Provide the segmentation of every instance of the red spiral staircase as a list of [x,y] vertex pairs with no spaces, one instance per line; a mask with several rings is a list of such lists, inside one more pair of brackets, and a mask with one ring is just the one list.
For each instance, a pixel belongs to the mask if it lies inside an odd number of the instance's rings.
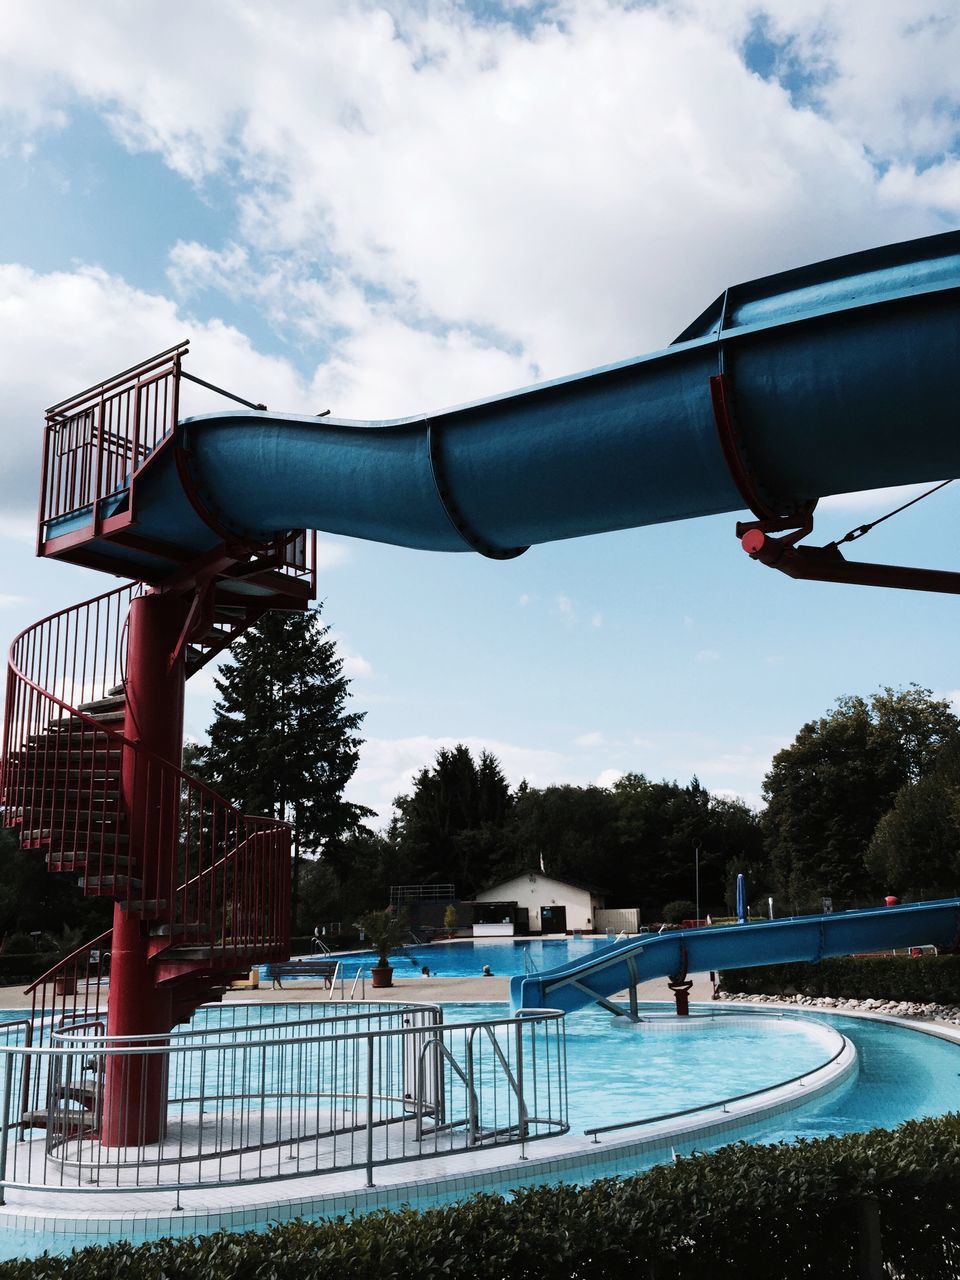
[[[289,955],[290,828],[278,819],[246,816],[181,768],[184,682],[272,608],[301,611],[315,596],[313,540],[304,530],[287,531],[268,545],[242,546],[225,537],[200,557],[167,541],[159,548],[146,546],[136,521],[136,479],[163,449],[175,449],[184,343],[47,411],[38,553],[105,569],[104,550],[129,557],[144,578],[46,618],[20,633],[10,650],[5,711],[2,776],[3,822],[19,828],[22,846],[44,854],[49,871],[76,875],[85,894],[114,899],[113,928],[70,955],[33,985],[35,1039],[64,1021],[95,1021],[106,990],[106,1034],[143,1037],[150,1046],[257,963]],[[112,1146],[159,1139],[164,1132],[165,1092],[161,1055],[117,1059],[107,1071],[98,1103],[102,1142]],[[109,985],[90,959],[110,953]]]

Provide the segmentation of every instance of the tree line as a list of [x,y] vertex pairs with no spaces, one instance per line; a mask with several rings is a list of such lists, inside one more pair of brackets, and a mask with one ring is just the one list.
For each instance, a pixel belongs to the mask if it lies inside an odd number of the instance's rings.
[[510,786],[496,757],[483,750],[476,759],[464,744],[442,750],[420,769],[383,832],[370,826],[371,811],[343,801],[343,790],[358,762],[363,714],[350,708],[349,682],[318,608],[304,614],[270,615],[239,642],[217,678],[218,699],[208,747],[194,751],[192,762],[209,782],[245,809],[286,818],[295,826],[295,931],[308,932],[318,920],[351,920],[386,903],[391,884],[453,883],[462,899],[515,874],[542,870],[605,890],[608,905],[638,906],[647,921],[662,919],[670,903],[692,916],[698,882],[701,915],[732,913],[737,873],[744,872],[756,911],[773,895],[779,915],[819,909],[825,897],[837,908],[878,903],[888,894],[916,898],[951,894],[960,888],[960,722],[948,702],[917,686],[842,697],[828,713],[803,725],[789,745],[776,754],[762,785],[763,806],[758,813],[739,800],[713,795],[695,777],[684,783],[628,772],[611,786]]
[[[319,607],[302,614],[269,614],[234,646],[216,679],[218,695],[207,745],[187,747],[184,765],[244,810],[290,820],[294,830],[294,932],[307,934],[317,921],[352,921],[387,902],[391,884],[453,882],[461,899],[514,875],[540,870],[604,890],[608,905],[639,907],[646,922],[662,919],[670,904],[692,916],[698,877],[701,915],[732,912],[737,873],[744,872],[756,911],[773,895],[778,915],[817,910],[828,897],[836,909],[879,903],[887,893],[916,900],[960,892],[960,722],[947,701],[918,686],[841,697],[826,714],[803,725],[790,744],[777,753],[763,782],[761,811],[708,791],[696,777],[684,783],[628,772],[611,786],[510,786],[496,757],[483,750],[476,759],[464,744],[442,750],[420,769],[383,832],[371,827],[372,811],[344,800],[344,790],[358,764],[364,713],[352,709],[349,679]],[[105,926],[104,904],[86,902],[65,878],[46,876],[37,853],[16,851],[5,834],[7,878],[0,890],[0,931],[58,929],[64,925]]]

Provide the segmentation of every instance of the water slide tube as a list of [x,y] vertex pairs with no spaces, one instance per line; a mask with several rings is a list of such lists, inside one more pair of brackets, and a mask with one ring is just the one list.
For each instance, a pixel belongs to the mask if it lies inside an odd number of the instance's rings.
[[949,949],[960,941],[960,899],[781,920],[754,924],[708,927],[625,939],[584,958],[539,974],[512,977],[510,987],[511,1009],[554,1008],[573,1011],[592,1003],[606,1004],[612,996],[650,978],[802,961],[814,962],[824,958],[909,946],[932,945]]
[[[787,513],[823,495],[960,476],[960,434],[956,429],[956,372],[960,365],[960,233],[955,232],[843,257],[730,288],[662,352],[433,414],[376,423],[235,410],[189,419],[179,425],[176,451],[162,450],[138,480],[137,524],[148,540],[201,555],[228,534],[263,540],[283,530],[304,527],[432,551],[473,551],[506,558],[534,543],[744,509],[744,497],[721,445],[711,400],[710,378],[724,373],[736,411],[736,466],[773,511]],[[159,583],[175,566],[161,555],[103,543],[101,557],[121,574]],[[90,521],[89,509],[47,523],[44,538],[76,531]],[[119,490],[109,510],[122,510],[124,491]]]

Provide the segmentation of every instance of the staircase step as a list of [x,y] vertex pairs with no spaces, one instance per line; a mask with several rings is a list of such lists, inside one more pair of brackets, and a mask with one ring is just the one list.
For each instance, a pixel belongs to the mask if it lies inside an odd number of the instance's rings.
[[102,716],[113,716],[119,711],[125,711],[126,699],[122,686],[114,686],[120,692],[109,691],[106,697],[93,700],[80,705],[78,710],[87,715],[98,719]]
[[[47,730],[57,733],[63,733],[75,728],[91,728],[89,722],[81,719],[75,714],[52,718],[46,726]],[[106,711],[91,715],[98,723],[114,729],[125,720],[125,701],[121,701],[114,710]]]
[[58,1086],[57,1093],[60,1098],[81,1102],[86,1107],[92,1109],[99,1100],[100,1091],[95,1083],[80,1082],[74,1084]]
[[[31,792],[31,806],[21,807],[11,811],[18,817],[22,817],[31,808],[48,807],[54,804],[61,809],[90,811],[99,808],[109,818],[115,813],[123,814],[123,810],[114,809],[114,804],[119,790],[113,784],[114,778],[106,778],[89,788],[67,787],[48,787]],[[107,807],[103,808],[106,801]]]
[[121,778],[121,769],[118,765],[114,767],[92,767],[81,768],[77,765],[68,763],[62,757],[55,762],[36,762],[28,764],[11,761],[18,784],[27,784],[31,782],[44,781],[51,785],[62,780],[76,780],[83,786],[91,786],[100,787],[107,783]]
[[160,953],[163,962],[190,961],[200,960],[205,961],[217,957],[219,953],[218,949],[211,945],[196,946],[184,945],[178,945],[167,949]]
[[131,889],[142,889],[144,881],[124,875],[89,876],[84,887],[91,893],[95,894],[100,893],[113,896]]
[[[40,734],[30,735],[27,740],[27,752],[32,748],[42,748],[48,753],[52,751],[61,752],[66,748],[75,750],[93,743],[101,743],[110,748],[112,740],[106,728],[98,730],[78,721],[75,725],[53,730],[49,729]],[[115,749],[122,749],[122,743],[118,743]]]
[[150,927],[150,936],[158,938],[167,937],[187,938],[200,936],[209,931],[209,926],[202,922],[188,922],[172,923],[167,922]]
[[123,904],[125,911],[129,914],[147,916],[154,916],[166,911],[169,903],[162,899],[131,899]]
[[[106,870],[105,874],[127,873],[135,862],[127,855],[108,854],[104,858],[95,851],[75,849],[73,850],[59,850],[47,852],[46,863],[48,870],[55,873],[61,871],[74,871],[86,868],[96,872],[98,863],[100,863],[100,872]],[[57,865],[70,862],[68,866]]]
[[[59,1127],[69,1123],[71,1128],[82,1127],[85,1131],[93,1128],[95,1120],[94,1112],[86,1108],[82,1110],[63,1107],[54,1109],[52,1118]],[[48,1121],[48,1114],[45,1108],[35,1110],[22,1113],[22,1123],[25,1128],[46,1128]]]
[[71,841],[82,842],[94,850],[108,846],[126,845],[129,841],[129,836],[125,833],[119,833],[115,831],[71,831],[67,826],[58,824],[55,828],[30,830],[21,832],[21,840],[30,844],[47,843],[54,839],[71,839]]
[[23,750],[19,759],[20,767],[40,771],[52,763],[56,766],[67,766],[86,761],[88,768],[111,759],[119,760],[122,753],[122,746],[108,747],[76,748],[69,746],[57,748],[49,744],[45,749]]

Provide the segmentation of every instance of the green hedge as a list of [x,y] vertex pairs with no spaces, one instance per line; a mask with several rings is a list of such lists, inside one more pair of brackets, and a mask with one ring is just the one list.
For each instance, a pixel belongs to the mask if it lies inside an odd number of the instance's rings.
[[31,982],[52,967],[57,961],[58,957],[57,953],[43,953],[35,952],[20,954],[0,953],[0,986],[25,985]]
[[720,983],[724,991],[777,995],[798,993],[813,996],[829,996],[840,998],[887,1000],[960,1005],[960,955],[924,956],[917,957],[892,957],[886,956],[827,959],[814,964],[804,963],[728,970],[720,974]]
[[628,1178],[600,1180],[586,1187],[554,1186],[519,1190],[510,1200],[486,1193],[461,1204],[422,1211],[377,1212],[363,1217],[315,1223],[297,1221],[257,1233],[217,1233],[201,1238],[88,1248],[68,1256],[0,1264],[0,1275],[15,1280],[144,1280],[224,1280],[248,1276],[261,1280],[502,1280],[505,1276],[560,1280],[602,1276],[638,1280],[759,1280],[859,1276],[864,1238],[879,1225],[884,1256],[893,1273],[917,1280],[949,1280],[960,1276],[960,1116],[910,1122],[898,1129],[776,1146],[737,1145]]

